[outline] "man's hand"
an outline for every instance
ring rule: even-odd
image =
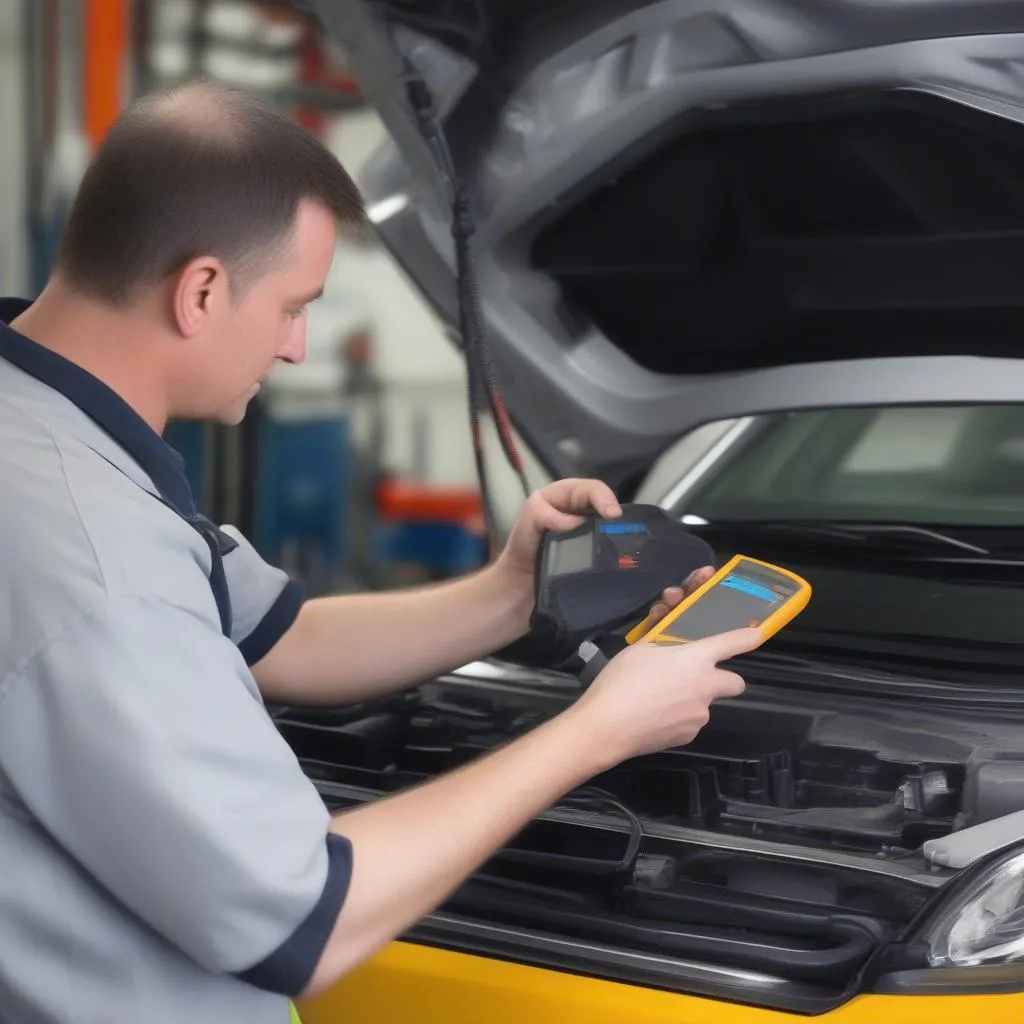
[[[567,531],[582,523],[582,513],[596,513],[611,518],[622,514],[612,490],[599,481],[567,479],[554,483],[530,496],[518,517],[503,553],[485,570],[435,587],[318,598],[308,601],[290,630],[253,669],[264,698],[273,703],[336,706],[385,695],[490,654],[521,637],[528,629],[534,601],[534,571],[540,537],[545,530]],[[396,646],[393,641],[393,622],[401,621],[404,641]]]
[[[763,642],[759,629],[743,628],[683,645],[658,645],[641,640],[614,657],[572,709],[587,721],[587,729],[598,749],[605,751],[608,767],[630,758],[691,742],[708,721],[713,702],[741,695],[745,687],[742,677],[718,667],[718,663],[753,650]]]
[[[566,532],[580,525],[583,521],[582,514],[593,513],[609,518],[621,516],[621,507],[610,487],[598,480],[569,478],[557,481],[532,494],[518,515],[505,548],[497,562],[498,567],[507,571],[511,579],[525,579],[532,593],[536,557],[541,536],[547,530]]]
[[[693,593],[713,576],[715,571],[713,567],[707,566],[694,571],[685,581],[682,586],[667,588],[662,594],[660,599],[651,608],[645,620],[646,627],[645,632],[649,631],[653,626],[684,599]]]

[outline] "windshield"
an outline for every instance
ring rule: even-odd
[[[1024,680],[1024,566],[1006,563],[1024,559],[1024,405],[840,409],[757,416],[674,503],[672,509],[713,545],[719,565],[736,552],[786,565],[810,580],[815,594],[805,613],[770,642],[770,650],[824,656],[937,677],[983,668],[1019,686]],[[975,543],[992,557],[930,542],[924,531],[887,534],[771,528],[779,523],[906,524],[926,526]]]
[[[1024,526],[1024,404],[1020,405],[847,409],[789,413],[756,418],[748,431],[686,502],[684,511],[709,519],[759,518],[879,521],[903,523]]]

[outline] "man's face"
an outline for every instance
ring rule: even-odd
[[[280,264],[253,282],[237,304],[220,303],[220,314],[207,327],[201,367],[196,367],[197,392],[189,400],[205,407],[193,414],[231,425],[241,422],[248,405],[276,362],[302,363],[306,354],[306,306],[320,296],[336,250],[336,225],[332,214],[320,205],[309,201],[300,204],[292,239]]]

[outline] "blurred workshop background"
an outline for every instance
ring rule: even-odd
[[[280,366],[238,429],[203,423],[173,423],[166,437],[184,455],[201,509],[213,519],[238,525],[266,557],[304,579],[313,593],[415,584],[472,571],[487,555],[469,428],[463,362],[441,324],[412,288],[388,253],[372,239],[341,239],[324,297],[308,311],[308,361],[302,366]],[[43,286],[70,202],[90,156],[125,103],[152,89],[202,76],[243,88],[271,101],[325,140],[355,178],[386,137],[381,124],[346,71],[346,57],[314,20],[283,4],[225,0],[0,0],[0,115],[6,145],[0,149],[0,176],[6,200],[0,207],[0,293],[35,296]],[[491,431],[486,442],[498,526],[507,530],[522,500],[522,489],[507,467]],[[524,451],[531,487],[546,480],[540,465]]]

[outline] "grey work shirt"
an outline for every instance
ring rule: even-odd
[[[287,1024],[289,996],[298,995],[316,965],[346,894],[352,853],[346,840],[327,834],[328,812],[267,713],[249,666],[265,654],[295,619],[302,602],[301,588],[263,560],[236,530],[219,530],[197,515],[180,457],[105,384],[7,326],[29,303],[0,300],[0,1022],[6,1024]]]

